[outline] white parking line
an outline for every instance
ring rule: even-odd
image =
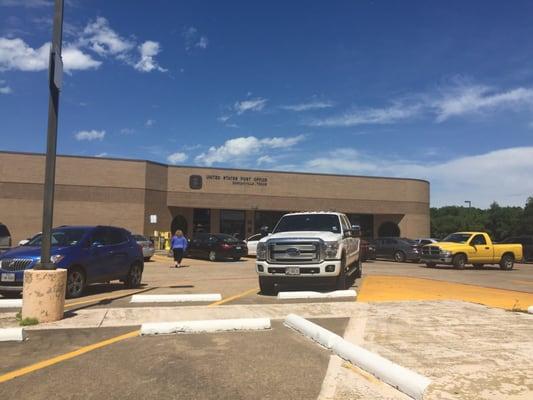
[[[142,324],[140,334],[145,335],[171,334],[182,333],[208,333],[224,331],[239,331],[258,330],[271,329],[271,324],[270,319],[266,318],[251,318],[247,319],[227,319],[209,320],[189,321],[150,323]]]
[[[340,357],[348,361],[373,375],[416,400],[421,400],[425,391],[431,380],[417,373],[392,362],[359,346],[352,344],[336,334],[295,314],[290,314],[285,321],[285,325],[301,333],[305,336],[315,341],[325,347],[331,350]]]
[[[21,308],[22,306],[22,299],[0,299],[0,308]]]
[[[280,299],[301,299],[324,298],[330,298],[353,297],[357,296],[356,290],[336,290],[338,291],[327,292],[301,291],[279,292],[277,298]]]
[[[5,341],[23,341],[25,338],[25,332],[23,328],[2,328],[4,329],[0,329],[0,342]]]
[[[209,302],[220,301],[222,298],[220,294],[162,294],[158,295],[133,295],[131,299],[130,303],[158,303],[177,302],[175,303],[184,302]]]

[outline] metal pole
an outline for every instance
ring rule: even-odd
[[[55,6],[53,26],[53,37],[50,51],[49,68],[49,104],[47,138],[47,146],[43,201],[43,221],[42,230],[41,263],[34,269],[56,269],[55,265],[50,261],[51,251],[51,233],[53,222],[54,192],[55,182],[56,154],[59,97],[62,75],[62,61],[61,57],[63,14],[64,4],[63,0],[55,0]]]

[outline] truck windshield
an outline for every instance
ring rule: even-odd
[[[339,216],[332,214],[302,214],[300,215],[290,215],[282,217],[274,229],[273,233],[296,231],[327,231],[335,233],[341,233],[340,227]]]
[[[466,243],[471,236],[471,234],[453,233],[455,234],[451,234],[442,240],[445,242],[465,243]]]
[[[58,229],[52,231],[51,246],[71,246],[76,244],[82,239],[86,232],[86,230],[82,229]],[[25,245],[29,246],[41,246],[42,238],[42,233],[33,238],[30,242]]]

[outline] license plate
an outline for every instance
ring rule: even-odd
[[[238,250],[241,250],[241,247],[237,247],[234,249]]]
[[[0,281],[5,282],[15,282],[15,273],[2,273],[0,279]]]
[[[299,275],[300,273],[300,268],[298,267],[287,267],[285,271],[286,275]]]

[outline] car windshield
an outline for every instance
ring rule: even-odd
[[[335,233],[340,233],[340,226],[339,217],[334,214],[303,214],[299,215],[290,215],[282,217],[274,229],[273,233],[297,231],[327,231]]]
[[[470,237],[472,236],[471,234],[461,233],[455,233],[448,235],[445,239],[444,237],[443,242],[448,242],[463,243],[467,242]]]
[[[217,237],[216,238],[224,242],[225,243],[238,243],[239,241],[238,239],[230,235],[226,234],[218,234],[213,236]]]
[[[75,245],[82,239],[86,232],[86,229],[56,229],[52,231],[52,237],[51,242],[52,246],[70,246]],[[31,241],[26,246],[41,246],[42,240],[42,233],[29,240]]]

